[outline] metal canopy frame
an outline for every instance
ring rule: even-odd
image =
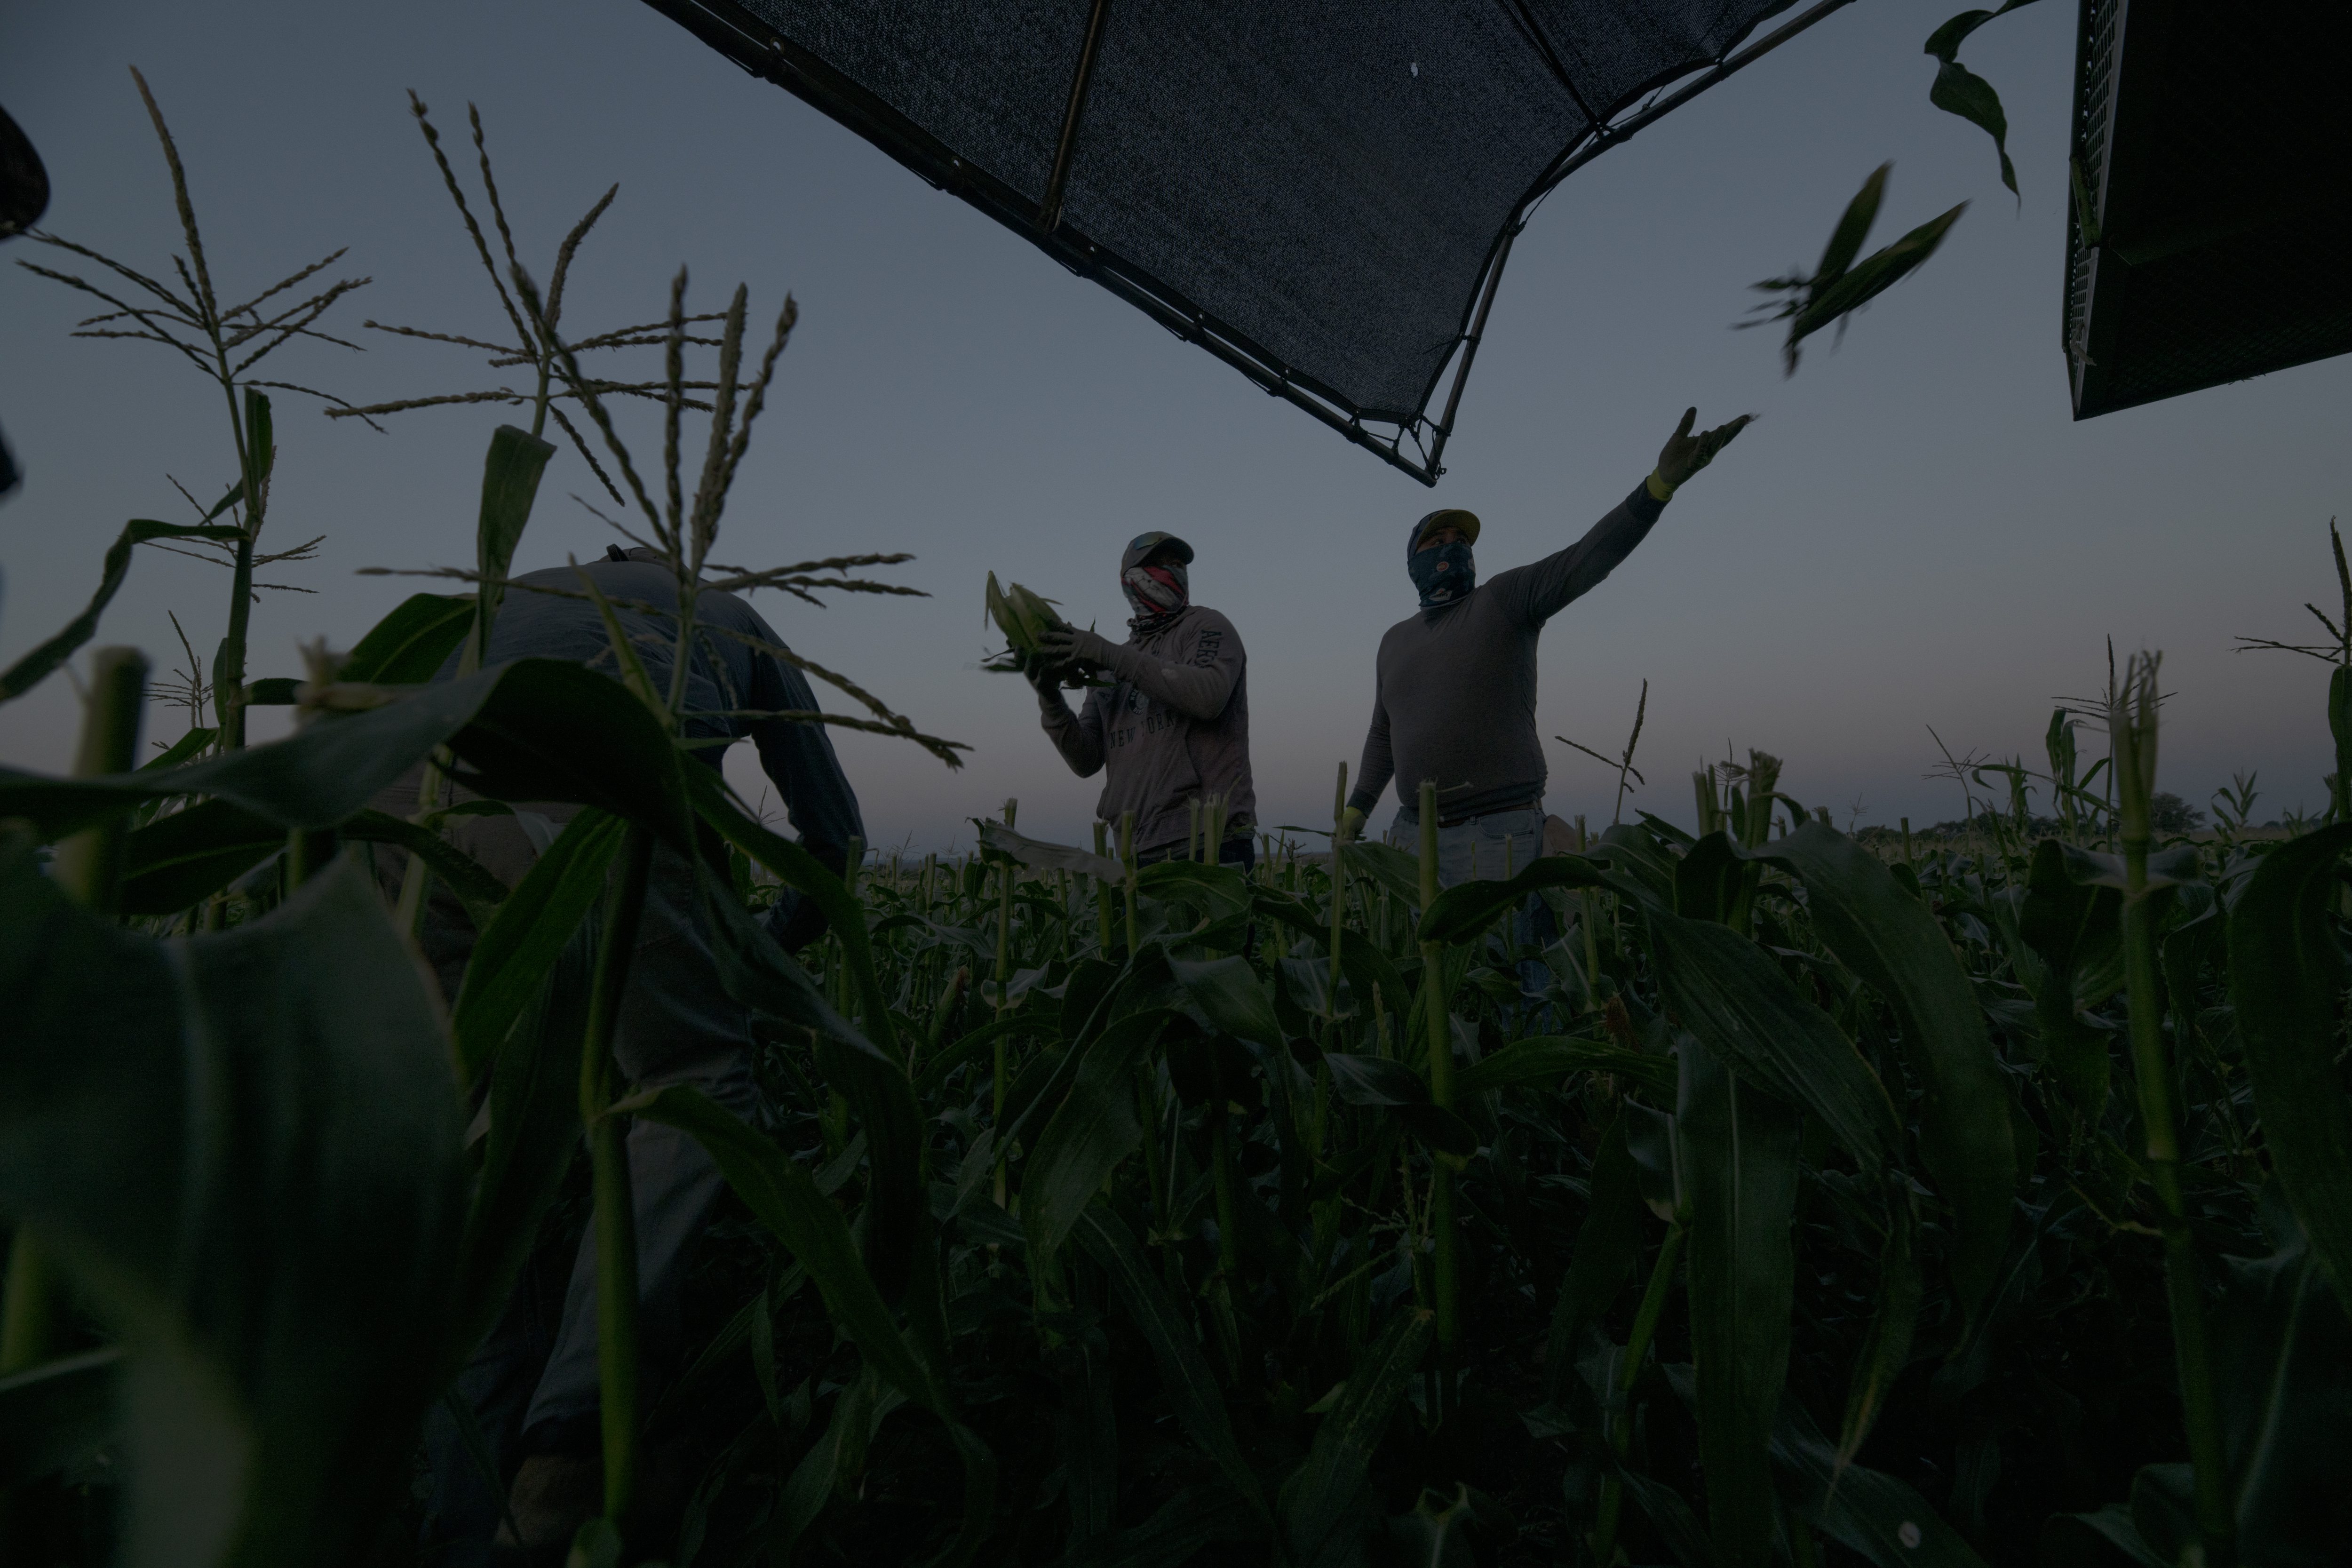
[[[1351,442],[1429,487],[1446,471],[1441,459],[1515,239],[1542,199],[1579,168],[1853,1],[1822,0],[1759,40],[1727,53],[1694,76],[1686,70],[1639,89],[1633,98],[1647,100],[1605,118],[1588,108],[1523,0],[1498,0],[1593,124],[1556,159],[1515,205],[1465,307],[1454,353],[1433,373],[1415,414],[1401,420],[1360,408],[1336,390],[1292,366],[1157,278],[1062,222],[1062,195],[1082,129],[1085,102],[1109,0],[1093,1],[1045,197],[1035,203],[1002,180],[976,167],[913,121],[732,0],[646,0],[651,5],[754,77],[781,87],[871,142],[933,186],[959,197],[1031,242],[1072,272],[1103,286],[1182,340],[1205,349],[1266,393],[1301,408]],[[1442,416],[1433,423],[1427,410],[1451,365],[1452,376]]]

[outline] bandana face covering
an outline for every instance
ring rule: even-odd
[[[1138,629],[1150,629],[1172,617],[1189,605],[1189,584],[1187,569],[1183,564],[1141,565],[1128,569],[1121,576],[1121,588],[1135,614],[1131,625]]]
[[[1474,555],[1470,544],[1457,541],[1414,552],[1408,559],[1408,572],[1420,595],[1420,603],[1425,609],[1449,605],[1470,592],[1475,582]]]

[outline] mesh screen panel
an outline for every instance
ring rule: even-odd
[[[2082,185],[2070,231],[2064,334],[2079,419],[2352,351],[2352,117],[2344,112],[2342,65],[2352,46],[2352,8],[2339,0],[2281,0],[2257,6],[2224,0],[2084,0],[2078,45],[2074,160]]]
[[[740,62],[778,80],[913,166],[1151,310],[1275,390],[1304,387],[1347,416],[1421,428],[1437,380],[1463,340],[1479,287],[1502,239],[1568,154],[1653,88],[1716,63],[1789,0],[1194,0],[1180,5],[1108,0],[1059,196],[1059,227],[1049,242],[1038,231],[1097,0],[651,0]]]

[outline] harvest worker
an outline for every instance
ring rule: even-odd
[[[1210,860],[1253,866],[1255,800],[1249,756],[1244,649],[1231,622],[1221,613],[1190,602],[1188,568],[1195,553],[1184,540],[1151,531],[1132,539],[1120,557],[1120,587],[1133,612],[1127,641],[1115,645],[1090,630],[1059,627],[1045,634],[1031,678],[1040,699],[1043,728],[1079,778],[1107,773],[1097,816],[1115,828],[1124,812],[1134,813],[1133,842],[1139,863],[1181,857],[1192,839],[1195,807],[1223,806],[1223,838]],[[1117,684],[1091,691],[1075,716],[1061,694],[1062,678],[1073,668],[1107,671]]]
[[[1695,437],[1696,408],[1687,410],[1648,478],[1573,545],[1479,584],[1472,550],[1482,527],[1475,514],[1453,508],[1428,512],[1408,531],[1406,567],[1420,598],[1420,612],[1389,629],[1378,649],[1373,711],[1342,829],[1353,837],[1393,775],[1401,802],[1390,840],[1410,849],[1418,840],[1420,784],[1436,784],[1441,886],[1525,868],[1541,853],[1547,769],[1536,726],[1538,640],[1547,620],[1601,581],[1642,542],[1677,488],[1701,468],[1750,421],[1748,415]]]
[[[510,1518],[525,1550],[562,1549],[603,1501],[593,1232],[583,1239],[560,1293],[520,1285],[512,1306],[457,1382],[499,1467],[513,1478],[510,1500],[486,1487],[467,1436],[443,1413],[426,1433],[436,1482],[426,1527],[440,1563],[487,1563],[502,1517]],[[701,632],[688,666],[683,727],[697,764],[717,768],[730,742],[751,739],[804,847],[838,872],[850,841],[864,837],[858,805],[822,726],[784,717],[817,709],[807,679],[784,658],[781,640],[747,602],[732,595],[705,590],[696,606]],[[698,909],[695,866],[686,856],[656,848],[613,1050],[620,1074],[638,1089],[688,1082],[740,1115],[756,1113],[751,1015],[728,994]],[[580,595],[583,573],[614,605],[657,692],[670,689],[675,619],[631,605],[675,605],[676,578],[656,551],[613,548],[604,560],[519,576],[495,623],[484,665],[529,657],[571,659],[612,673],[615,658],[597,606]],[[718,1167],[690,1134],[640,1119],[629,1127],[627,1150],[637,1244],[647,1407],[678,1362],[679,1300],[687,1249],[723,1186]],[[456,816],[447,835],[510,886],[518,885],[574,805],[544,804],[509,815]],[[476,937],[456,900],[436,898],[428,909],[421,945],[453,998]],[[816,935],[823,917],[786,897],[767,929],[789,948]],[[377,803],[405,816],[415,808],[419,780],[411,777],[404,797]]]

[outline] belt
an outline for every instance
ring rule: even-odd
[[[1541,797],[1534,797],[1519,804],[1491,806],[1471,813],[1449,816],[1441,809],[1438,823],[1441,827],[1452,827],[1477,820],[1485,816],[1519,811],[1534,812],[1541,809]],[[1401,814],[1403,820],[1418,825],[1418,810]]]

